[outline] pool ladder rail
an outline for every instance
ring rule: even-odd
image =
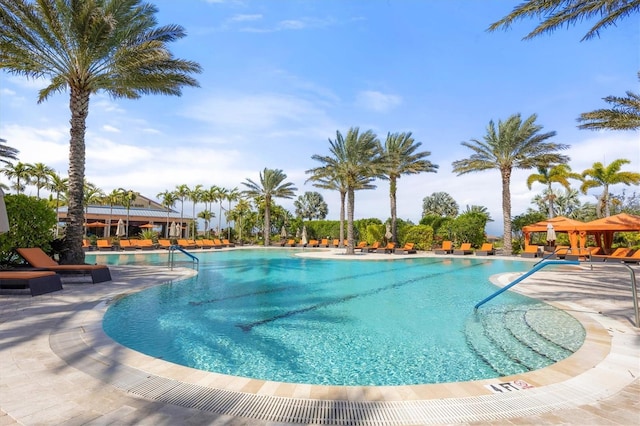
[[[186,255],[192,260],[194,268],[196,271],[199,267],[199,258],[195,256],[186,250],[181,247],[177,245],[171,245],[169,248],[169,268],[173,271],[175,261],[175,257],[176,251],[178,251]]]

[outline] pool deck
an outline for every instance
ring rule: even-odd
[[[541,370],[498,379],[430,385],[363,387],[315,386],[272,382],[210,373],[179,366],[135,352],[114,342],[102,332],[101,321],[109,302],[125,294],[163,283],[178,281],[194,274],[192,269],[136,266],[111,266],[113,281],[94,285],[74,278],[64,280],[64,291],[33,297],[22,291],[1,291],[0,296],[0,426],[17,424],[30,425],[139,425],[248,425],[331,424],[335,425],[514,424],[640,425],[640,329],[635,326],[629,270],[621,264],[565,265],[545,268],[522,282],[514,290],[544,301],[568,312],[582,323],[587,333],[584,345],[569,358]],[[410,255],[366,254],[352,256],[361,260],[401,259],[409,257],[436,257],[446,261],[449,257],[428,252]],[[352,258],[335,249],[308,249],[298,255],[339,259]],[[505,286],[519,274],[508,273],[491,277],[496,286]],[[530,385],[529,389],[517,390],[509,385],[518,380]],[[491,390],[490,385],[505,390],[501,394]]]

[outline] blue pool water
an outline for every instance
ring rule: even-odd
[[[103,329],[114,340],[137,351],[175,363],[207,371],[274,381],[334,385],[391,385],[466,381],[499,376],[470,346],[466,324],[473,318],[473,305],[496,290],[487,278],[496,273],[527,270],[531,265],[515,261],[481,258],[405,258],[401,260],[361,261],[311,259],[297,257],[294,250],[238,250],[196,253],[200,260],[199,274],[193,278],[152,288],[119,299],[112,303],[104,318]],[[146,263],[166,265],[167,255],[140,254],[98,255],[96,261],[102,263]],[[507,291],[489,305],[539,308],[540,303]],[[567,327],[581,328],[579,323],[569,321]]]

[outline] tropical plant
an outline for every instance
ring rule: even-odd
[[[530,169],[543,164],[562,164],[569,161],[569,157],[560,154],[556,151],[567,149],[568,145],[560,144],[546,141],[554,136],[556,132],[539,133],[543,127],[535,123],[537,117],[535,113],[523,121],[520,114],[514,114],[504,121],[499,121],[497,129],[493,121],[490,121],[483,141],[475,139],[461,144],[474,152],[469,158],[453,161],[453,171],[459,175],[487,170],[496,169],[500,171],[502,186],[502,202],[504,230],[504,253],[508,255],[512,254],[511,201],[510,184],[512,169]]]
[[[480,247],[486,240],[485,228],[487,221],[487,216],[481,213],[471,211],[473,212],[462,213],[451,222],[451,229],[454,236],[454,240],[458,243],[467,242],[471,243],[475,247]]]
[[[580,207],[579,191],[574,189],[566,189],[563,191],[556,191],[555,200],[555,206],[559,215],[567,217],[574,218],[574,214]]]
[[[445,192],[435,192],[423,199],[423,207],[422,216],[424,217],[432,215],[443,217],[454,217],[458,215],[459,207],[454,198],[449,194]]]
[[[225,197],[227,202],[228,202],[228,209],[226,210],[227,214],[231,209],[231,203],[239,200],[241,194],[237,187],[234,187],[226,193]],[[227,233],[228,239],[231,239],[231,227],[229,223],[230,219],[226,216],[227,224]]]
[[[339,176],[335,174],[338,171],[334,169],[327,169],[324,167],[320,167],[309,170],[305,172],[313,175],[304,183],[311,181],[314,186],[319,188],[338,191],[340,195],[339,238],[339,247],[343,247],[343,243],[345,238],[345,234],[344,230],[345,226],[346,198],[347,188],[344,180]],[[335,173],[331,175],[327,173]]]
[[[434,235],[434,231],[430,226],[426,225],[414,225],[408,227],[405,232],[404,242],[411,242],[415,244],[414,248],[418,250],[429,250],[433,243]]]
[[[175,205],[178,199],[178,197],[175,192],[170,191],[166,190],[156,195],[161,201],[162,206],[167,209],[167,213],[165,233],[165,238],[169,238],[169,219],[171,210]]]
[[[195,211],[196,207],[196,204],[202,200],[202,184],[197,184],[193,189],[189,189],[188,193],[188,197],[192,204],[192,215],[193,221],[191,222],[189,235],[190,235],[192,239],[195,239],[196,233],[196,220],[195,222],[196,215]]]
[[[582,113],[577,122],[584,123],[577,126],[581,129],[596,130],[636,130],[640,129],[640,95],[627,90],[626,97],[621,97],[609,96],[602,99],[609,104],[612,104],[612,108],[606,109],[599,109],[586,113]],[[637,76],[640,80],[640,71]]]
[[[56,208],[56,218],[57,220],[55,230],[55,238],[58,238],[59,231],[58,228],[57,223],[59,223],[59,208],[63,203],[66,204],[66,193],[68,186],[68,179],[60,177],[60,176],[52,170],[49,180],[49,185],[48,189],[56,194],[56,200],[55,204]]]
[[[547,191],[546,191],[548,206],[548,218],[554,218],[554,193],[552,190],[552,183],[558,183],[568,190],[570,189],[569,179],[582,180],[582,174],[571,172],[571,167],[567,164],[559,164],[551,167],[547,166],[537,166],[538,173],[531,174],[527,179],[527,185],[528,189],[531,189],[533,183],[538,182],[547,186]]]
[[[28,172],[30,176],[30,181],[36,186],[37,190],[37,198],[40,199],[40,189],[48,187],[50,176],[54,171],[53,169],[40,162],[41,163],[30,164],[28,167]]]
[[[70,125],[68,224],[61,263],[84,263],[82,243],[84,216],[83,188],[85,176],[85,135],[90,96],[102,90],[114,98],[136,99],[145,94],[181,95],[181,87],[199,85],[190,75],[201,71],[197,63],[174,58],[168,48],[168,43],[186,36],[183,28],[176,25],[158,26],[155,16],[157,7],[139,0],[96,0],[86,1],[64,0],[49,1],[41,0],[0,0],[0,67],[11,73],[35,79],[49,78],[49,85],[40,91],[38,101],[42,102],[55,93],[69,89]]]
[[[486,218],[486,222],[493,222],[493,219],[491,217],[490,213],[487,208],[488,207],[476,205],[466,205],[464,210],[460,213],[463,214],[478,214]]]
[[[180,225],[183,226],[184,222],[184,202],[187,198],[189,194],[190,189],[189,188],[186,184],[180,184],[182,185],[177,185],[175,190],[174,192],[177,198],[181,203],[180,218]]]
[[[201,211],[197,214],[197,217],[203,219],[205,223],[205,229],[204,231],[205,235],[208,235],[209,227],[211,219],[215,217],[215,213],[214,213],[209,210],[206,209]]]
[[[552,32],[565,26],[569,26],[593,18],[598,19],[583,38],[583,40],[590,39],[599,35],[599,31],[610,26],[615,26],[618,21],[640,11],[640,0],[627,0],[623,1],[615,0],[528,0],[515,7],[511,13],[490,26],[488,31],[492,31],[502,28],[508,28],[516,21],[527,18],[542,19],[536,28],[524,38],[529,39],[542,34]]]
[[[225,188],[221,187],[218,187],[215,198],[218,203],[219,212],[218,217],[217,235],[220,236],[221,234],[221,224],[223,204],[223,201],[225,201],[228,194],[229,194],[229,190]]]
[[[384,167],[383,177],[389,180],[389,191],[390,201],[392,241],[397,242],[397,237],[398,233],[397,226],[397,181],[402,175],[415,174],[426,172],[436,173],[439,166],[432,163],[425,158],[432,154],[428,151],[417,151],[423,143],[416,142],[411,132],[404,133],[388,133],[383,147]]]
[[[248,222],[244,219],[247,218],[251,212],[251,206],[248,200],[243,198],[239,198],[237,203],[234,208],[229,210],[227,217],[235,223],[238,234],[238,238],[240,242],[242,242],[243,230],[245,230],[245,223]]]
[[[100,204],[103,200],[105,196],[103,190],[98,187],[94,184],[90,182],[85,181],[83,189],[83,207],[85,211],[85,218],[88,213],[88,209],[90,205]],[[85,225],[83,233],[85,237],[87,233],[87,229]],[[64,230],[68,229],[68,221],[67,226]]]
[[[6,140],[0,138],[0,162],[7,164],[11,164],[11,160],[16,160],[19,158],[17,157],[19,150],[13,147],[6,145]]]
[[[126,228],[126,236],[129,237],[129,229],[130,213],[130,209],[132,204],[136,199],[139,193],[130,189],[119,188],[118,191],[120,195],[120,200],[125,208],[127,212]]]
[[[599,197],[596,209],[598,218],[610,216],[610,200],[609,187],[616,184],[633,185],[638,185],[640,182],[640,173],[634,172],[621,171],[622,166],[631,162],[626,159],[618,159],[605,166],[600,162],[594,163],[592,167],[583,171],[582,176],[585,178],[580,189],[582,193],[586,194],[588,190],[592,188],[603,187],[603,191]]]
[[[264,227],[263,231],[264,239],[264,246],[270,246],[270,211],[271,203],[273,198],[293,198],[297,189],[291,182],[284,182],[288,176],[280,169],[271,169],[265,168],[259,175],[259,184],[247,178],[246,182],[242,182],[248,189],[244,191],[244,194],[255,199],[262,198],[264,202]]]
[[[328,207],[321,194],[317,192],[310,192],[306,192],[296,200],[294,202],[295,211],[296,215],[304,219],[312,220],[317,219],[321,220],[326,218],[328,211]]]
[[[25,163],[19,162],[15,164],[8,163],[2,170],[3,174],[8,178],[15,181],[11,186],[11,188],[15,189],[17,194],[23,193],[27,185],[31,183],[31,175],[29,171],[31,166],[32,165]]]
[[[104,203],[109,205],[110,210],[109,214],[109,218],[107,222],[107,237],[111,237],[111,227],[113,212],[113,205],[119,205],[123,203],[122,198],[122,192],[117,189],[113,189],[112,192],[106,195],[103,200]]]
[[[338,130],[335,141],[329,139],[331,156],[312,155],[312,159],[321,162],[323,166],[307,172],[319,179],[326,179],[330,177],[338,178],[346,186],[347,204],[347,238],[348,244],[346,254],[354,254],[354,224],[355,190],[375,189],[376,185],[371,184],[376,177],[381,177],[383,172],[383,166],[382,147],[376,135],[371,130],[361,133],[357,127],[349,128],[345,139]]]

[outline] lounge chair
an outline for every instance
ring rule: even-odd
[[[441,247],[435,249],[435,254],[451,254],[453,251],[452,242],[450,241],[443,241]]]
[[[169,249],[172,245],[170,240],[168,239],[158,239],[158,247],[164,249]]]
[[[394,253],[397,254],[413,254],[417,253],[417,252],[414,247],[414,243],[407,243],[401,248],[395,249]]]
[[[372,252],[376,252],[380,247],[380,243],[377,241],[370,246],[365,247],[367,248],[362,249],[362,251],[366,251],[365,250],[370,253]]]
[[[564,259],[574,261],[583,261],[588,260],[590,256],[595,255],[600,253],[600,247],[589,247],[587,248],[581,248],[577,250],[573,250],[569,253],[565,255]]]
[[[460,247],[460,248],[454,250],[453,253],[455,255],[469,255],[473,253],[473,251],[471,247],[471,243],[462,243]]]
[[[329,243],[328,239],[321,239],[321,241],[319,245],[319,246],[323,247],[327,247],[327,248],[329,247]]]
[[[191,240],[183,239],[178,239],[177,242],[177,244],[180,248],[185,249],[194,249],[197,247],[194,240],[193,243]]]
[[[626,263],[640,263],[640,249],[638,249],[632,254],[622,259],[621,260]]]
[[[287,240],[287,241],[285,245],[289,247],[295,247],[296,245],[295,239],[291,239]]]
[[[213,244],[213,247],[217,249],[221,249],[225,246],[223,242],[219,239],[214,239],[212,240]]]
[[[208,243],[207,240],[199,239],[194,241],[196,242],[196,245],[200,248],[205,249],[209,249],[213,248],[214,245],[212,243]]]
[[[223,239],[222,242],[224,246],[229,247],[235,247],[235,244],[231,243],[228,239]]]
[[[475,251],[475,255],[478,256],[482,256],[495,255],[495,251],[492,243],[484,243],[481,247],[481,248]]]
[[[83,243],[82,248],[84,251],[89,251],[93,249],[93,247],[88,239],[83,239]]]
[[[395,244],[394,242],[390,242],[384,247],[382,247],[376,250],[377,253],[388,253],[390,254],[394,252],[395,248]]]
[[[120,249],[128,251],[135,250],[137,249],[137,246],[129,240],[123,239],[119,241],[119,245]]]
[[[32,267],[52,271],[59,273],[71,273],[90,274],[93,283],[97,283],[107,281],[111,281],[110,269],[105,265],[90,265],[86,264],[72,265],[60,265],[46,254],[42,249],[36,247],[34,248],[20,248],[16,249],[19,255],[23,257]]]
[[[521,252],[520,256],[526,258],[534,258],[538,257],[539,253],[538,246],[536,245],[529,245],[525,247],[525,249]]]
[[[354,247],[354,250],[361,250],[361,252],[365,251],[369,247],[367,247],[368,245],[366,241],[360,241],[357,246]],[[345,246],[346,248],[346,245]]]
[[[151,250],[156,248],[156,246],[151,239],[142,239],[137,241],[136,240],[137,246],[137,247],[143,250]]]
[[[98,239],[96,243],[97,247],[99,251],[112,251],[114,246],[113,245],[109,240],[105,239]]]
[[[622,259],[628,255],[631,250],[630,248],[618,248],[608,255],[592,255],[591,260],[595,262],[603,262],[608,260],[612,260],[614,261]]]
[[[313,239],[308,241],[307,247],[319,247],[320,244],[318,240]]]
[[[337,248],[338,247],[340,246],[339,241],[339,239],[333,239],[332,246]]]
[[[60,276],[52,271],[0,271],[0,288],[12,289],[29,288],[31,296],[35,296],[61,290],[63,289]]]

